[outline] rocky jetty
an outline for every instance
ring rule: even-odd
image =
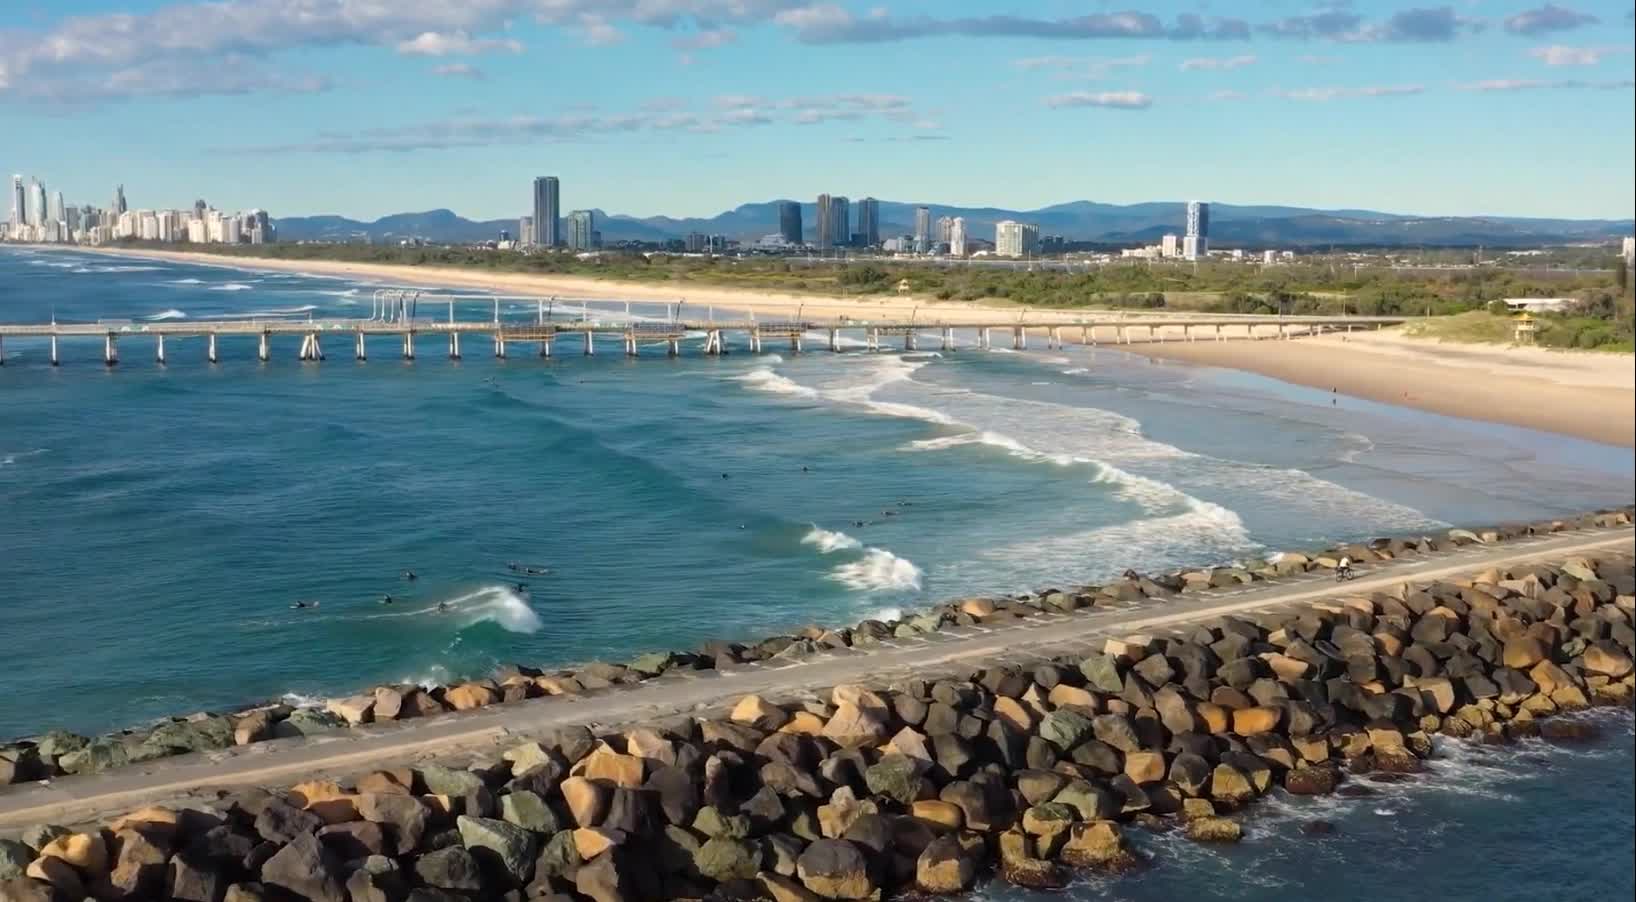
[[[1439,537],[1387,538],[1317,550],[1285,551],[1266,560],[1150,575],[1130,573],[1114,583],[1042,591],[1008,597],[960,599],[895,620],[866,620],[852,627],[828,628],[812,625],[795,633],[750,643],[715,641],[693,652],[661,652],[642,655],[626,663],[593,662],[575,669],[549,670],[509,664],[487,678],[446,685],[387,685],[310,708],[272,702],[229,713],[199,712],[145,728],[91,737],[59,731],[0,745],[0,786],[60,776],[94,773],[177,754],[217,750],[273,739],[302,737],[359,725],[434,716],[536,698],[570,695],[640,683],[674,670],[728,669],[765,661],[798,659],[841,648],[867,649],[888,640],[914,638],[952,626],[991,625],[1053,613],[1115,607],[1128,602],[1207,592],[1315,571],[1332,571],[1343,556],[1362,565],[1434,554],[1470,545],[1488,545],[1566,530],[1619,527],[1632,524],[1636,506],[1554,520],[1476,529],[1451,529]]]
[[[1412,584],[1369,596],[1336,591],[1332,600],[1266,615],[1218,618],[1158,636],[1123,636],[1084,656],[974,670],[961,679],[836,686],[823,697],[797,702],[749,696],[724,711],[669,718],[600,735],[568,727],[462,769],[431,765],[228,796],[213,805],[185,810],[147,808],[93,828],[40,825],[0,844],[0,902],[55,899],[308,900],[323,902],[476,900],[853,899],[961,892],[991,875],[1024,887],[1060,888],[1075,869],[1119,872],[1145,864],[1126,842],[1127,830],[1179,826],[1197,842],[1237,842],[1244,832],[1236,813],[1268,792],[1330,794],[1360,774],[1410,775],[1423,769],[1437,736],[1497,743],[1535,735],[1571,740],[1594,728],[1583,719],[1556,717],[1599,704],[1628,705],[1632,697],[1636,571],[1628,554],[1488,570],[1458,581]],[[1011,611],[1013,601],[981,606],[987,618]],[[505,680],[480,687],[504,697]],[[599,670],[610,681],[632,672]]]

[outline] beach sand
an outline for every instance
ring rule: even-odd
[[[1137,342],[1120,348],[1156,358],[1250,371],[1289,382],[1453,416],[1518,425],[1626,447],[1636,446],[1636,370],[1631,355],[1458,344],[1406,337],[1393,330],[1250,342],[1242,340],[1245,329],[1231,326],[1225,333],[1236,340],[1184,342],[1178,328],[1159,330],[1164,341],[1142,343],[1146,330],[1133,330]],[[759,317],[848,318],[859,320],[902,319],[956,323],[1009,321],[1026,313],[1015,305],[941,301],[900,296],[867,298],[780,294],[704,286],[631,283],[570,276],[478,272],[464,269],[306,260],[299,261],[152,250],[94,249],[100,252],[253,270],[301,272],[349,277],[386,286],[456,287],[527,296],[640,301],[753,312]],[[1172,311],[1027,311],[1031,321],[1056,319],[1068,324],[1087,315],[1138,322],[1155,314],[1172,321],[1192,317]],[[1080,329],[1063,329],[1064,340],[1078,341]],[[1110,342],[1112,329],[1102,329],[1099,339]],[[1277,326],[1265,325],[1262,333],[1270,338]]]
[[[1636,446],[1636,371],[1631,354],[1557,351],[1535,348],[1455,344],[1411,338],[1389,330],[1348,335],[1328,335],[1285,341],[1172,343],[1131,345],[1126,350],[1155,358],[1250,371],[1288,382],[1442,414],[1527,427],[1624,447]]]

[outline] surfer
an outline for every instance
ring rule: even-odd
[[[404,570],[402,575],[405,580],[410,581],[414,581],[418,578],[413,570]]]
[[[290,606],[293,609],[298,609],[317,608],[320,602],[314,601],[299,600]]]
[[[396,601],[391,594],[384,594],[379,603],[380,605],[390,605]]]
[[[447,601],[440,601],[437,605],[435,609],[437,613],[447,613],[452,609]]]

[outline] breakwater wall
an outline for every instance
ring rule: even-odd
[[[1130,572],[1112,584],[1046,589],[1024,595],[959,599],[894,620],[867,620],[850,627],[809,626],[797,632],[750,642],[714,641],[692,652],[669,651],[644,654],[624,663],[596,661],[576,668],[547,670],[519,664],[505,666],[489,677],[440,685],[394,684],[304,707],[271,701],[229,712],[198,712],[146,726],[92,737],[59,730],[0,745],[0,786],[65,776],[96,774],[177,755],[248,745],[274,739],[304,737],[372,723],[425,718],[526,700],[636,685],[674,671],[724,670],[758,663],[800,661],[835,650],[867,650],[895,640],[912,639],[952,627],[1023,622],[1043,614],[1112,608],[1123,604],[1231,590],[1316,571],[1332,571],[1343,555],[1364,568],[1378,562],[1414,560],[1473,545],[1491,545],[1570,530],[1626,526],[1636,519],[1636,508],[1624,507],[1553,520],[1472,529],[1456,528],[1438,536],[1379,538],[1363,543],[1281,552],[1265,560],[1147,575]]]
[[[426,764],[372,772],[344,782],[310,781],[278,792],[246,791],[189,809],[147,808],[89,829],[35,826],[0,844],[0,900],[161,898],[343,900],[769,898],[778,900],[861,899],[906,892],[957,893],[989,874],[1029,887],[1060,887],[1077,867],[1119,871],[1145,865],[1125,840],[1131,829],[1180,829],[1199,842],[1231,842],[1241,835],[1234,813],[1277,788],[1296,794],[1344,792],[1357,774],[1419,772],[1438,735],[1494,742],[1535,735],[1570,740],[1590,729],[1584,721],[1554,715],[1631,700],[1635,570],[1628,550],[1612,554],[1488,569],[1456,581],[1408,582],[1392,592],[1356,595],[1338,586],[1331,600],[1268,614],[1213,618],[1161,636],[1110,638],[1099,651],[1020,667],[980,665],[961,678],[898,680],[887,686],[844,685],[802,703],[749,695],[719,714],[679,715],[600,735],[585,727],[563,728],[462,769]]]

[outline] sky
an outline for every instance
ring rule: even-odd
[[[477,220],[525,214],[534,175],[559,176],[564,210],[587,207],[631,215],[709,216],[746,202],[832,193],[908,202],[1029,209],[1078,199],[1112,203],[1189,199],[1446,215],[1630,218],[1636,210],[1632,0],[1462,0],[1438,6],[1435,0],[1109,0],[947,0],[937,3],[819,0],[3,0],[0,11],[0,171],[38,177],[73,203],[105,206],[121,182],[133,207],[184,207],[200,197],[223,209],[266,208],[275,216],[337,214],[359,218],[445,207]]]

